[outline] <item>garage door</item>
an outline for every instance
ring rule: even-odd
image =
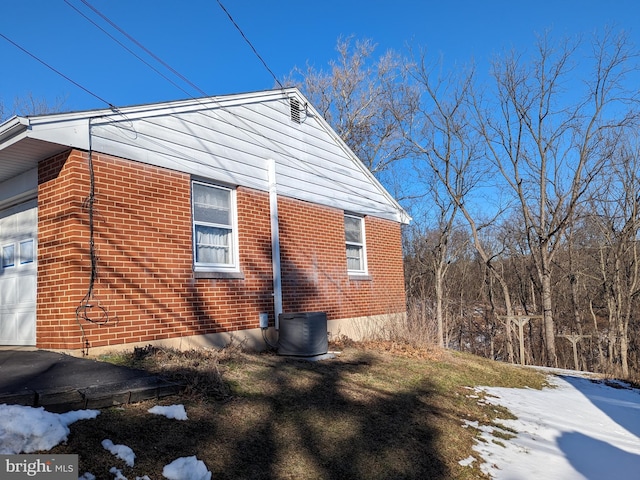
[[[0,211],[0,339],[0,345],[19,346],[35,346],[36,304],[36,288],[37,272],[36,259],[37,237],[37,201],[33,200],[22,204]]]

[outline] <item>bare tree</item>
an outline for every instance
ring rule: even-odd
[[[37,115],[58,112],[62,110],[66,100],[62,97],[57,97],[52,101],[42,98],[35,97],[31,92],[22,97],[15,97],[10,108],[0,97],[0,122],[14,115]]]
[[[593,222],[599,225],[602,241],[599,247],[600,270],[604,296],[607,306],[609,322],[609,362],[619,361],[624,376],[629,376],[629,329],[640,291],[640,253],[638,249],[638,235],[640,229],[640,153],[637,147],[624,141],[619,149],[619,161],[613,163],[598,186],[598,201],[592,203]]]
[[[433,297],[433,314],[435,318],[436,330],[436,343],[441,347],[446,346],[446,334],[445,317],[447,313],[447,297],[445,285],[447,275],[450,267],[460,261],[467,250],[468,239],[458,224],[454,224],[455,217],[450,215],[446,210],[439,210],[440,220],[426,230],[420,230],[421,226],[414,226],[414,233],[412,237],[411,254],[412,259],[411,270],[407,272],[409,279],[410,293],[424,302]],[[425,289],[424,277],[429,277],[429,289]],[[457,287],[463,289],[461,285]]]
[[[471,196],[486,176],[486,165],[483,161],[484,152],[482,144],[476,136],[469,110],[469,106],[475,75],[472,68],[459,77],[452,74],[443,75],[439,64],[429,64],[423,51],[417,61],[409,63],[410,75],[416,84],[415,91],[419,96],[409,95],[404,98],[412,101],[395,110],[397,118],[402,122],[404,135],[413,150],[418,170],[425,170],[435,175],[423,175],[434,183],[426,187],[433,194],[424,197],[439,207],[437,221],[442,225],[440,245],[446,245],[451,226],[458,215],[467,220],[475,248],[490,272],[502,287],[507,315],[513,315],[508,287],[503,275],[491,263],[494,257],[481,237],[481,231],[487,224],[477,221],[472,211],[473,200]],[[440,265],[438,271],[442,282],[447,270],[441,266],[446,262],[448,251],[441,248],[433,253],[438,256],[435,266]],[[512,344],[508,341],[509,357],[513,361]],[[442,326],[440,317],[437,325]],[[436,290],[436,298],[441,294]],[[508,322],[506,331],[510,333]]]
[[[553,261],[565,231],[572,221],[577,206],[583,201],[591,183],[609,162],[616,142],[624,132],[635,124],[635,115],[627,108],[636,93],[625,87],[625,81],[633,66],[632,61],[634,54],[623,35],[615,36],[608,32],[600,39],[596,38],[591,44],[591,70],[582,96],[566,88],[569,76],[574,74],[574,61],[580,53],[581,43],[563,42],[556,50],[549,35],[539,38],[534,58],[528,61],[516,53],[497,58],[492,66],[497,102],[476,103],[477,122],[495,166],[518,200],[520,212],[526,229],[527,240],[540,282],[547,360],[550,365],[557,365],[552,297],[552,279]]]
[[[375,44],[370,40],[355,40],[351,37],[337,39],[338,59],[330,62],[328,71],[307,64],[306,69],[295,68],[283,82],[298,85],[324,118],[329,122],[343,140],[365,164],[371,172],[377,175],[386,170],[396,161],[407,156],[401,136],[398,131],[396,119],[392,116],[390,96],[401,94],[400,84],[401,63],[397,55],[390,50],[378,58],[374,58]]]

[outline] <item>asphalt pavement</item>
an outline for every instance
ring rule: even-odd
[[[50,412],[62,412],[81,409],[97,409],[111,406],[136,402],[180,393],[182,386],[142,370],[119,366],[93,359],[81,358],[45,350],[0,350],[0,404],[15,404],[36,407],[43,407]]]

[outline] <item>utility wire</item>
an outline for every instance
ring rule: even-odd
[[[174,86],[180,90],[188,96],[191,97],[191,94],[157,69],[134,52],[90,18],[81,11],[68,0],[64,0],[66,4],[75,10],[79,14],[123,48],[136,58],[158,74]]]
[[[92,10],[104,20],[144,51],[153,58],[197,91],[203,96],[207,96],[206,92],[205,92],[192,82],[173,68],[152,52],[134,38],[123,29],[116,24],[97,9],[86,0],[81,0],[86,6]]]
[[[247,37],[228,11],[221,2],[220,0],[217,0],[217,2],[221,8],[228,17],[232,23],[252,50],[256,56],[262,63],[268,72],[269,72],[281,89],[285,89],[281,83],[267,64]]]
[[[203,96],[209,96],[204,91],[152,52],[95,7],[87,0],[79,0],[85,5],[123,35],[149,55],[182,80],[193,88]],[[266,69],[280,88],[285,89],[281,83],[260,54],[225,7],[220,0],[216,0],[218,4],[241,35],[250,48]],[[83,14],[67,0],[65,2],[103,31],[124,48],[175,86],[188,95],[189,94],[150,65],[114,38],[104,30]]]
[[[0,33],[0,37],[1,37],[37,61],[57,74],[79,88],[100,101],[106,104],[113,110],[117,111],[117,107],[116,107],[109,102],[98,95],[89,90],[77,82],[73,80],[56,69],[26,49],[4,35],[5,34]]]
[[[178,76],[183,79],[206,97],[206,93],[201,90],[187,79],[173,69],[134,39],[122,29],[95,8],[86,0],[81,0],[84,4],[146,52],[155,58]],[[194,97],[173,82],[146,62],[81,12],[67,0],[64,1],[66,3],[124,48],[167,80],[182,91],[189,97],[204,106],[208,110],[209,107],[200,99]],[[284,88],[250,42],[222,4],[218,2],[220,6],[250,46],[283,91]],[[199,113],[214,120],[214,116],[209,115],[208,112],[199,111]],[[224,120],[221,116],[217,116],[219,120],[230,125],[232,125],[228,120]],[[264,135],[254,131],[256,135],[268,140]],[[215,98],[210,98],[215,104],[220,105]],[[247,130],[252,131],[247,123]],[[280,151],[281,154],[286,155],[285,151]],[[223,111],[226,109],[221,107]],[[270,148],[265,145],[266,148]],[[272,151],[276,152],[271,148]]]

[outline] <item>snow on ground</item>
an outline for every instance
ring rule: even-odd
[[[546,388],[542,390],[481,387],[477,390],[487,393],[485,401],[491,404],[505,406],[518,419],[500,421],[506,428],[502,433],[510,434],[515,429],[517,437],[505,440],[503,435],[496,438],[493,428],[473,425],[482,431],[481,435],[485,442],[478,442],[475,449],[486,462],[482,467],[483,471],[497,480],[561,479],[566,480],[593,480],[623,478],[640,478],[640,391],[630,389],[619,383],[614,385],[582,377],[566,375],[550,376],[549,381],[553,388]],[[466,459],[460,464],[468,464],[470,460]]]
[[[207,469],[204,463],[193,456],[179,458],[164,467],[163,472],[163,476],[170,480],[182,480],[188,478],[206,480],[210,480],[212,474]]]
[[[129,467],[133,467],[134,465],[136,455],[131,448],[125,445],[120,444],[116,445],[109,439],[104,439],[101,443],[103,447],[116,457],[124,461]]]
[[[154,414],[163,415],[170,419],[184,420],[188,420],[187,414],[185,409],[183,405],[174,405],[170,406],[155,406],[149,409],[148,412]]]
[[[0,408],[0,454],[30,453],[49,450],[60,443],[66,441],[70,432],[68,425],[78,420],[95,418],[100,412],[96,410],[89,410],[73,411],[62,414],[56,414],[48,412],[42,407],[36,408],[2,404]]]
[[[478,394],[469,396],[484,402],[505,407],[516,416],[517,420],[500,420],[504,428],[484,426],[467,422],[467,426],[480,429],[482,440],[474,448],[485,462],[480,468],[497,480],[536,480],[540,479],[591,480],[618,478],[640,478],[640,391],[627,388],[624,384],[593,381],[575,372],[556,372],[548,378],[552,387],[541,390],[480,387],[476,389]],[[77,420],[95,418],[100,411],[86,410],[57,414],[47,412],[43,409],[12,405],[0,405],[0,454],[29,453],[48,450],[67,439],[70,424]],[[164,467],[163,476],[170,480],[211,480],[211,474],[204,463],[194,456],[179,458]],[[129,464],[134,462],[135,453],[126,445],[114,445],[111,440],[105,439],[102,446]],[[150,413],[165,415],[169,418],[186,419],[186,412],[181,404],[168,407],[150,409]],[[111,473],[116,480],[127,479],[120,470],[113,466]],[[86,472],[80,478],[84,480],[95,480],[95,472]],[[461,461],[461,465],[471,465],[475,459],[471,457]],[[135,480],[149,480],[145,475]]]
[[[36,408],[24,406],[0,404],[0,454],[14,454],[46,451],[67,440],[70,431],[68,425],[78,420],[96,418],[100,412],[96,410],[81,410],[58,414],[47,412],[42,407]],[[178,458],[163,468],[163,476],[170,480],[211,480],[211,474],[203,462],[193,456]],[[130,467],[134,466],[135,454],[131,448],[125,445],[116,445],[109,439],[105,439],[101,442],[103,447]],[[187,415],[183,405],[174,405],[166,407],[153,407],[149,412],[180,420],[187,420]],[[114,476],[114,480],[128,480],[117,467],[113,467],[108,471]],[[96,480],[96,475],[92,472],[84,472],[78,480]],[[136,477],[136,480],[149,480],[149,476]]]

